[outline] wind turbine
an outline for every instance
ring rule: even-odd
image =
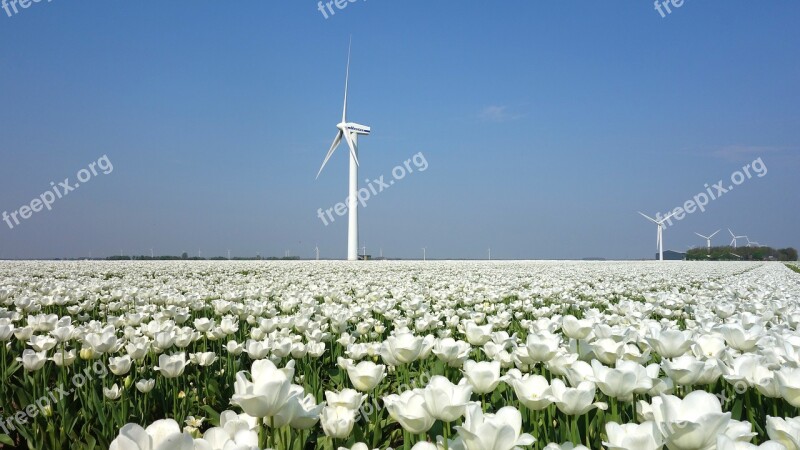
[[[424,247],[422,248],[423,252],[423,261],[426,261],[426,248]]]
[[[695,232],[695,234],[704,239],[706,239],[707,243],[707,251],[711,252],[710,251],[711,245],[711,238],[721,231],[722,230],[718,230],[709,236],[705,236]]]
[[[748,237],[746,235],[745,238],[747,241],[747,246],[750,247],[756,246],[756,247],[761,245],[759,243],[754,241],[750,241]]]
[[[738,248],[738,239],[745,239],[748,237],[744,236],[736,236],[729,228],[728,230],[732,237],[732,240],[730,245],[734,248]]]
[[[657,244],[659,255],[659,261],[663,261],[663,230],[665,221],[667,220],[675,214],[674,212],[668,215],[664,218],[659,221],[648,216],[641,212],[639,214],[657,225]]]
[[[317,179],[334,152],[344,138],[350,150],[349,186],[348,207],[349,218],[348,229],[348,260],[353,261],[358,260],[358,196],[358,171],[359,167],[358,156],[358,135],[369,135],[371,131],[370,127],[347,121],[347,101],[349,78],[350,57],[351,53],[349,47],[347,66],[343,112],[341,122],[336,126],[339,130],[327,154],[317,175]]]

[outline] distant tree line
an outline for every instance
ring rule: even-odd
[[[207,258],[203,257],[191,257],[184,253],[180,256],[157,256],[153,257],[142,255],[136,255],[132,256],[122,255],[110,256],[104,259],[111,261],[126,261],[130,260],[143,261],[174,261],[178,260],[201,261],[219,261],[228,260],[228,258],[221,256],[211,257]],[[272,261],[281,260],[300,260],[300,257],[296,256],[284,257],[266,257],[256,256],[254,257],[232,257],[231,260],[238,261],[247,261],[268,260]]]
[[[709,250],[704,247],[691,249],[686,253],[686,259],[697,261],[701,260],[722,261],[735,261],[739,260],[756,261],[765,261],[769,260],[782,261],[798,261],[798,253],[796,249],[792,248],[776,249],[769,247],[758,246],[750,247],[741,247],[735,248],[728,246],[723,247],[713,247]]]

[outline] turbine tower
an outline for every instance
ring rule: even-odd
[[[672,217],[675,213],[670,214],[665,217],[659,221],[648,216],[641,212],[639,214],[657,225],[657,244],[659,256],[659,261],[663,261],[663,230],[665,221]]]
[[[718,230],[709,236],[705,236],[695,232],[695,234],[704,239],[706,239],[707,243],[707,251],[711,252],[710,251],[711,245],[711,238],[721,231],[722,230]]]
[[[354,261],[358,260],[358,180],[358,135],[369,135],[371,131],[370,127],[347,121],[347,102],[350,60],[350,49],[349,47],[347,65],[343,111],[341,122],[336,126],[339,130],[327,154],[317,175],[317,179],[334,152],[344,138],[350,151],[348,211],[349,216],[348,229],[348,261]]]
[[[744,236],[736,236],[729,228],[728,230],[732,237],[732,240],[730,245],[734,248],[738,248],[738,239],[745,239],[748,237]]]

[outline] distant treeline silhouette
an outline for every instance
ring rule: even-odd
[[[686,254],[686,260],[734,261],[738,260],[757,261],[775,260],[780,261],[798,261],[798,253],[796,249],[792,248],[775,249],[770,247],[760,246],[734,248],[729,246],[722,247],[712,247],[709,251],[706,247],[690,249]]]
[[[191,257],[185,254],[181,256],[157,256],[153,257],[142,255],[135,255],[131,256],[127,255],[108,256],[105,260],[112,261],[135,260],[140,261],[168,261],[181,260],[204,261],[219,261],[228,260],[228,258],[223,256],[209,257]],[[233,257],[229,260],[242,261],[273,260],[298,260],[301,258],[297,256],[281,257],[266,257],[257,256],[253,257]]]

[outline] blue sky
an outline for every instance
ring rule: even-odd
[[[671,210],[723,179],[760,157],[769,171],[762,177],[755,176],[665,231],[665,248],[679,250],[704,243],[693,234],[727,228],[765,244],[780,247],[800,245],[798,170],[800,161],[800,34],[796,25],[800,3],[791,0],[709,2],[689,0],[663,19],[650,1],[510,1],[504,2],[356,1],[326,20],[313,1],[53,1],[36,3],[10,17],[0,9],[0,211],[13,212],[104,155],[113,163],[113,173],[98,176],[13,228],[0,221],[0,258],[37,258],[159,253],[218,255],[291,254],[311,258],[318,243],[323,257],[346,257],[346,216],[325,227],[316,215],[347,196],[347,155],[340,147],[318,181],[314,179],[340,120],[348,39],[353,36],[349,119],[372,126],[373,133],[360,141],[361,179],[390,178],[393,168],[422,151],[428,165],[370,199],[361,212],[361,238],[369,253],[417,259],[425,246],[431,258],[484,258],[490,246],[494,258],[648,258],[655,252],[655,227],[636,214]]]

